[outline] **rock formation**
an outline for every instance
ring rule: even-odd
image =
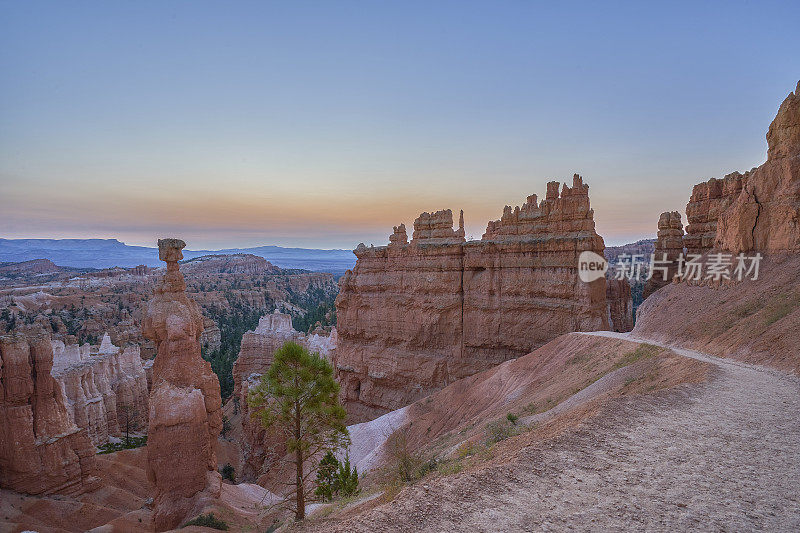
[[[701,254],[713,248],[716,239],[718,221],[720,217],[734,202],[743,189],[744,185],[749,177],[749,172],[743,175],[735,171],[721,179],[714,178],[694,186],[689,202],[686,207],[687,218],[686,235],[684,239],[684,244],[689,254]]]
[[[247,393],[250,386],[256,385],[272,363],[274,352],[288,341],[296,342],[310,351],[315,352],[330,360],[336,348],[337,338],[336,327],[329,331],[318,330],[306,335],[293,329],[291,315],[276,312],[261,317],[257,328],[243,336],[239,356],[233,366],[234,396],[238,401],[242,414],[242,435],[239,479],[246,481],[255,481],[265,471],[273,457],[268,451],[271,444],[265,431],[258,421],[250,419],[247,401]]]
[[[203,317],[203,331],[200,338],[201,346],[210,352],[221,349],[221,332],[215,321],[207,317]]]
[[[64,393],[66,407],[71,418],[79,428],[85,429],[92,443],[97,446],[108,442],[110,436],[120,436],[128,427],[132,432],[146,429],[148,418],[148,385],[138,346],[132,345],[122,349],[115,347],[106,334],[100,347],[80,346],[73,344],[65,345],[60,341],[53,341],[54,363],[52,374]]]
[[[631,291],[631,287],[627,279],[606,279],[607,285],[606,296],[608,312],[609,330],[619,332],[628,332],[632,330],[634,326],[633,315],[633,301]]]
[[[780,107],[767,132],[768,158],[764,164],[743,174],[733,173],[720,180],[712,180],[695,186],[687,210],[688,223],[685,244],[690,253],[701,253],[712,248],[736,253],[757,251],[766,252],[800,252],[800,81],[795,92],[789,94]]]
[[[678,260],[683,251],[684,242],[683,237],[684,233],[680,213],[674,210],[673,212],[663,212],[659,218],[657,238],[654,251],[655,267],[651,277],[646,284],[643,293],[645,298],[654,291],[672,282],[678,271]]]
[[[395,228],[388,247],[367,247],[361,244],[354,252],[358,259],[355,268],[340,279],[340,293],[336,301],[339,339],[334,361],[351,422],[366,420],[405,405],[456,380],[527,353],[565,332],[608,329],[605,279],[588,284],[577,280],[578,255],[585,250],[603,254],[603,239],[596,233],[586,185],[576,174],[571,188],[565,185],[559,194],[559,182],[549,182],[546,198],[539,203],[533,194],[521,208],[506,207],[500,220],[490,222],[481,241],[464,242],[463,215],[455,231],[451,210],[423,214],[415,221],[412,242],[405,244],[403,225]]]
[[[209,364],[201,358],[200,338],[203,322],[199,306],[185,294],[185,282],[178,266],[185,243],[176,239],[158,240],[160,259],[167,263],[167,270],[146,308],[142,328],[144,335],[155,342],[158,352],[153,367],[148,436],[148,477],[156,486],[154,505],[154,525],[159,531],[173,528],[200,511],[221,493],[221,476],[217,471],[216,444],[222,425],[220,389],[219,383]]]
[[[84,429],[78,428],[70,418],[60,386],[51,375],[53,351],[50,339],[46,334],[27,337],[16,335],[0,337],[0,487],[30,494],[67,493],[80,492],[94,486],[95,451]]]

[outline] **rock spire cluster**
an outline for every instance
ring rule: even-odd
[[[386,247],[359,246],[354,252],[358,263],[340,279],[340,293],[336,301],[338,342],[334,360],[351,421],[363,421],[410,403],[454,381],[529,352],[565,332],[609,329],[609,316],[605,279],[583,284],[577,277],[578,257],[584,250],[603,255],[604,241],[596,232],[586,184],[575,174],[571,187],[554,181],[548,184],[546,198],[540,202],[534,194],[520,207],[505,206],[501,219],[489,222],[482,240],[465,242],[463,211],[454,230],[451,209],[421,214],[414,223],[413,238],[408,243],[404,225],[396,226]],[[620,314],[630,313],[627,295],[619,293],[619,304],[613,310],[617,324],[628,323]]]

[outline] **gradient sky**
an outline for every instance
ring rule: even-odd
[[[766,158],[765,132],[778,107],[800,78],[800,2],[660,2],[649,8],[645,3],[456,1],[394,2],[26,2],[0,2],[0,237],[114,237],[132,244],[153,245],[158,236],[180,236],[194,249],[271,244],[351,249],[359,242],[386,244],[392,225],[411,222],[422,211],[464,208],[468,233],[479,239],[489,219],[500,218],[504,204],[519,205],[531,192],[544,196],[546,181],[582,174],[589,185],[598,231],[610,245],[654,235],[659,212],[684,208],[694,183],[761,164]]]

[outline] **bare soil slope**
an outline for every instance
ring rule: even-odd
[[[627,395],[609,401],[592,417],[570,430],[566,412],[530,432],[502,442],[494,458],[454,475],[428,478],[403,490],[393,501],[305,525],[307,531],[449,531],[628,530],[666,531],[696,529],[797,531],[800,527],[800,445],[800,382],[796,377],[766,368],[681,350],[677,351],[688,361],[700,359],[715,366],[708,383],[683,385],[645,394]],[[550,431],[552,425],[560,426],[563,431]],[[607,334],[616,338],[631,338],[620,334]]]
[[[743,361],[767,365],[800,374],[800,254],[779,255],[764,258],[757,281],[727,282],[719,286],[707,285],[699,286],[686,283],[674,283],[659,290],[646,299],[639,308],[634,335]]]

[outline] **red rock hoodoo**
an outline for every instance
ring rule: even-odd
[[[222,425],[221,403],[219,382],[209,363],[201,358],[200,336],[203,330],[203,321],[199,306],[185,294],[185,281],[177,266],[186,243],[176,239],[163,239],[158,241],[160,258],[167,263],[167,271],[146,308],[142,328],[144,336],[154,341],[158,351],[152,370],[148,440],[148,477],[156,486],[154,505],[154,525],[159,531],[173,528],[197,513],[221,494],[221,476],[217,471],[216,444]]]
[[[657,238],[654,250],[655,268],[651,278],[644,287],[643,294],[645,298],[654,291],[672,282],[678,271],[678,258],[683,253],[684,241],[684,232],[680,212],[663,212],[659,218]]]
[[[75,493],[91,488],[96,479],[92,475],[95,469],[95,450],[84,429],[77,427],[70,417],[60,385],[51,375],[53,363],[53,348],[48,335],[20,336],[0,336],[0,487],[30,494]]]
[[[463,213],[457,230],[453,230],[453,216],[450,210],[422,214],[414,223],[413,239],[408,244],[403,224],[395,228],[388,247],[356,247],[357,265],[340,279],[340,293],[336,300],[338,340],[334,361],[352,422],[365,420],[410,403],[454,381],[529,352],[565,332],[609,329],[605,279],[586,284],[578,280],[578,257],[584,250],[603,255],[604,241],[596,232],[586,184],[575,174],[572,187],[554,182],[548,184],[546,198],[540,202],[533,194],[521,208],[506,207],[500,220],[490,222],[481,241],[464,242]]]

